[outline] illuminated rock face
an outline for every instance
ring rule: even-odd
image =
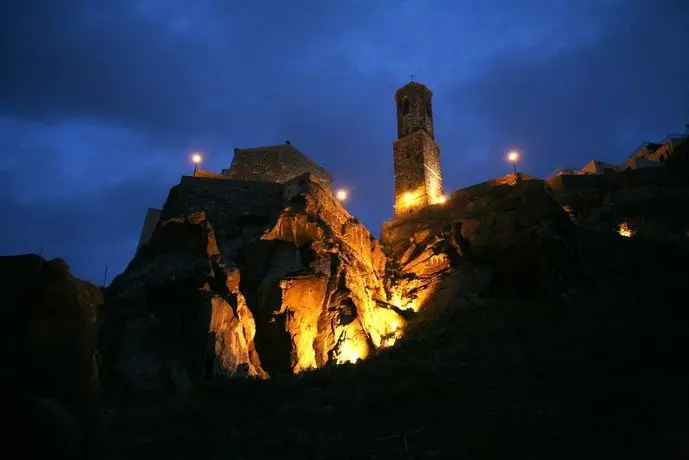
[[[256,322],[240,290],[240,270],[220,255],[215,234],[204,213],[195,213],[183,217],[168,219],[156,232],[154,241],[141,249],[122,275],[116,278],[106,292],[105,304],[100,316],[100,344],[103,360],[103,372],[111,384],[129,391],[143,391],[168,387],[182,388],[216,374],[265,377],[254,343]]]
[[[455,192],[446,203],[430,206],[414,214],[384,223],[381,241],[390,256],[389,290],[410,303],[415,310],[425,307],[430,301],[437,302],[449,296],[470,294],[524,296],[532,297],[557,291],[567,283],[569,274],[576,272],[581,262],[577,253],[580,242],[577,238],[573,223],[562,207],[547,190],[541,180],[522,176],[518,183],[509,176]]]
[[[101,323],[104,369],[109,381],[134,391],[170,386],[181,388],[216,375],[265,377],[365,359],[378,348],[392,344],[404,323],[402,306],[385,289],[386,257],[378,241],[316,180],[302,179],[284,187],[281,201],[259,189],[266,205],[252,209],[249,215],[243,202],[232,215],[232,201],[220,208],[209,184],[193,197],[184,190],[173,190],[163,211],[162,224],[156,229],[149,244],[141,248],[124,273],[116,278],[108,289]],[[241,183],[243,198],[250,191]],[[222,188],[231,182],[223,179]]]
[[[310,182],[307,193],[296,196],[261,237],[241,252],[247,282],[244,288],[248,301],[257,318],[257,345],[264,367],[271,372],[297,372],[334,363],[353,362],[368,356],[376,349],[387,344],[404,320],[391,304],[384,286],[386,259],[381,247],[364,226],[349,215],[335,198],[317,185]]]
[[[162,214],[162,225],[154,231],[150,244],[143,246],[125,272],[108,289],[102,324],[105,371],[136,388],[159,387],[169,381],[178,388],[218,374],[263,377],[358,361],[395,342],[416,310],[466,294],[535,296],[560,290],[582,261],[574,222],[539,179],[511,176],[455,192],[447,202],[430,206],[385,224],[380,244],[317,180],[303,177],[283,185],[241,182],[234,188],[231,179],[208,183],[187,181],[171,192]]]

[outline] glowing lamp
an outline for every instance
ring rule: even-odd
[[[443,195],[442,195],[437,198],[436,202],[440,204],[444,204],[447,200],[447,197]]]
[[[515,175],[517,174],[516,163],[519,159],[520,155],[518,151],[513,150],[508,153],[507,158],[510,162],[512,162]]]
[[[348,191],[345,189],[338,189],[335,194],[336,198],[340,201],[346,201],[348,198]]]
[[[406,204],[410,204],[414,201],[414,197],[410,192],[406,192],[403,197]]]
[[[202,156],[198,153],[193,153],[191,157],[191,159],[194,164],[193,176],[197,176],[196,175],[198,169],[198,165],[202,160]]]

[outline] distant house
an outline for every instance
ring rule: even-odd
[[[632,156],[625,161],[619,168],[620,171],[624,171],[643,168],[659,166],[663,163],[646,157]]]
[[[592,160],[579,170],[579,174],[591,174],[600,175],[618,171],[618,166],[613,164],[604,162],[597,160]]]
[[[575,175],[580,174],[578,169],[574,168],[558,168],[552,173],[550,177],[552,177],[562,175]]]
[[[600,175],[614,172],[658,166],[662,165],[667,159],[678,147],[689,139],[689,125],[686,132],[681,135],[667,135],[661,143],[647,142],[640,145],[622,164],[618,165],[597,160],[592,160],[583,167],[579,169],[571,168],[561,168],[555,171],[550,177],[561,175],[581,175],[585,174]]]

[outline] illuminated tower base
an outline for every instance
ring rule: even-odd
[[[431,99],[432,93],[426,86],[412,82],[397,90],[395,97],[397,104],[398,138],[393,145],[395,185],[395,196],[394,213],[396,217],[418,210],[426,206],[444,201],[442,186],[442,174],[440,164],[440,150],[434,139]]]

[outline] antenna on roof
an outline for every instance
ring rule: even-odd
[[[291,142],[288,140],[285,141],[286,145],[291,145]]]

